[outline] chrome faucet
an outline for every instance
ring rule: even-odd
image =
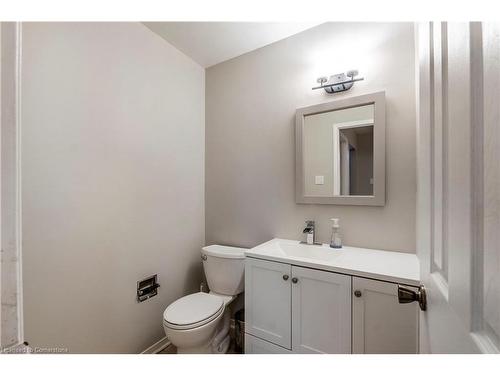
[[[315,225],[315,221],[311,220],[308,220],[304,223],[306,223],[306,226],[303,231],[303,234],[306,234],[306,241],[301,241],[304,243],[306,243],[311,244],[311,243],[307,241],[307,236],[308,234],[312,234],[312,239],[313,237],[312,244],[315,244],[316,242],[316,236]]]

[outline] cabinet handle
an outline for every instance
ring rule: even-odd
[[[298,278],[294,277],[292,279],[292,283],[296,284],[298,282]]]
[[[285,274],[284,276],[283,274],[283,280],[287,281],[289,278],[289,276]]]
[[[359,298],[360,296],[361,298],[362,294],[360,290],[356,290],[354,293],[355,296]]]

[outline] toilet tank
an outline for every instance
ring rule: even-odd
[[[243,292],[244,288],[244,255],[245,249],[242,248],[218,245],[210,245],[202,248],[203,267],[210,291],[219,294],[234,296]]]

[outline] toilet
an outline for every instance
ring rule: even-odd
[[[163,324],[166,335],[172,344],[176,346],[178,354],[197,353],[214,353],[223,354],[228,351],[230,343],[229,329],[230,325],[230,312],[229,305],[244,289],[244,253],[245,249],[241,248],[217,245],[202,247],[201,255],[205,274],[210,289],[209,293],[199,292],[187,295],[171,303],[165,310],[163,316]]]

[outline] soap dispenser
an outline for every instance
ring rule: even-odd
[[[337,218],[331,218],[332,224],[332,232],[330,244],[330,247],[338,249],[342,248],[342,243],[340,235],[340,228],[339,219]]]

